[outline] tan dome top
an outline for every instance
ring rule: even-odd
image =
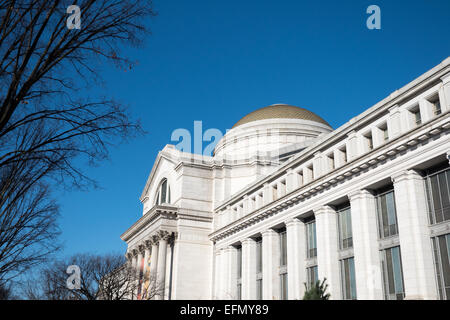
[[[233,127],[234,128],[249,122],[260,120],[280,118],[289,119],[298,119],[314,121],[320,123],[324,124],[331,127],[326,121],[316,114],[308,110],[303,108],[290,105],[282,104],[276,104],[261,108],[250,113],[245,116],[236,123]]]

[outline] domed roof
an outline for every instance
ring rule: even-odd
[[[233,127],[234,128],[247,123],[254,121],[261,120],[278,118],[291,119],[298,119],[314,121],[320,123],[324,124],[331,127],[326,121],[316,114],[308,110],[303,108],[285,104],[276,104],[261,108],[250,113],[245,116],[236,123]]]

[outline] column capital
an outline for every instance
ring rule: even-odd
[[[228,253],[234,251],[236,248],[234,246],[230,245],[228,246],[223,249],[225,253]]]
[[[358,135],[357,134],[355,130],[350,131],[347,135],[347,136],[349,139],[354,138]]]
[[[133,258],[133,254],[130,252],[126,252],[125,256],[127,261],[131,261]]]
[[[399,106],[400,105],[396,104],[392,106],[388,109],[390,115],[391,114],[398,113],[399,111]]]
[[[265,237],[274,236],[276,233],[277,232],[272,229],[268,229],[266,230],[261,232],[261,234],[263,238]]]
[[[153,244],[152,240],[150,239],[146,239],[145,241],[144,239],[144,243],[143,241],[145,247],[147,248],[145,249],[151,249],[151,248]]]
[[[145,251],[145,247],[146,249],[144,242],[142,242],[142,243],[138,245],[138,252],[139,254],[143,254]]]
[[[247,238],[242,241],[241,242],[242,246],[246,246],[257,242],[253,239],[251,238]]]
[[[159,240],[168,241],[170,239],[171,233],[170,233],[167,231],[163,230],[159,230],[157,233],[157,235],[159,239]]]
[[[150,238],[153,245],[157,245],[159,241],[159,236],[156,234],[155,234],[150,237]]]
[[[334,214],[336,213],[334,209],[330,206],[328,205],[326,205],[313,209],[314,214],[316,217],[322,214]]]
[[[136,247],[132,247],[130,251],[133,256],[133,257],[138,255],[138,251]]]
[[[294,218],[287,220],[285,223],[286,227],[288,228],[299,225],[303,224],[300,220],[296,218]]]
[[[445,75],[441,77],[441,79],[444,85],[447,84],[449,84],[450,82],[450,73],[449,73],[445,74]]]
[[[360,190],[356,190],[349,193],[347,195],[350,201],[350,202],[354,201],[358,199],[367,198],[373,197],[372,193],[366,189],[362,189]]]
[[[404,170],[393,174],[391,177],[391,179],[394,184],[400,182],[404,180],[411,180],[415,179],[418,180],[422,180],[423,178],[419,173],[413,170]]]

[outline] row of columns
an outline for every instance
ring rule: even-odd
[[[426,205],[427,202],[423,177],[413,170],[406,170],[392,176],[394,188],[405,293],[405,299],[434,299],[438,297]],[[355,268],[357,299],[383,299],[383,285],[378,232],[376,200],[373,194],[364,188],[348,194],[351,209],[353,240],[353,253]],[[336,211],[330,206],[324,205],[314,210],[317,239],[317,262],[319,279],[326,278],[331,299],[342,299],[339,261],[338,224]],[[300,220],[295,218],[285,222],[287,239],[288,299],[302,299],[306,280],[306,243],[305,224]],[[262,267],[263,299],[280,299],[280,292],[279,256],[280,252],[279,234],[273,229],[262,231]],[[215,297],[221,299],[237,299],[236,273],[237,265],[236,247],[230,246],[216,250],[216,268]],[[256,243],[254,238],[248,238],[241,241],[242,249],[242,299],[256,299]]]
[[[136,270],[136,281],[140,281],[140,276],[142,259],[144,259],[144,264],[142,272],[143,277],[149,284],[148,290],[153,290],[152,293],[148,293],[147,296],[152,295],[154,299],[160,300],[164,300],[164,295],[166,279],[167,253],[169,242],[174,237],[174,233],[162,230],[160,230],[155,234],[144,240],[134,248],[130,249],[126,256],[133,269]],[[141,287],[136,286],[136,291],[133,296],[136,298],[139,290],[143,298],[145,287],[145,281],[144,281]],[[147,273],[149,274],[149,279],[144,278]],[[150,265],[148,265],[148,261],[150,258]]]

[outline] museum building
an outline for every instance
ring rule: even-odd
[[[140,279],[135,299],[147,299],[151,285],[147,275],[162,287],[155,299],[302,299],[305,290],[318,280],[326,279],[331,299],[450,299],[450,57],[443,62],[336,129],[310,110],[284,104],[276,104],[256,110],[240,119],[217,144],[211,156],[183,152],[168,144],[159,152],[140,198],[143,206],[142,217],[121,235],[121,239],[127,243],[127,260],[136,269]]]

